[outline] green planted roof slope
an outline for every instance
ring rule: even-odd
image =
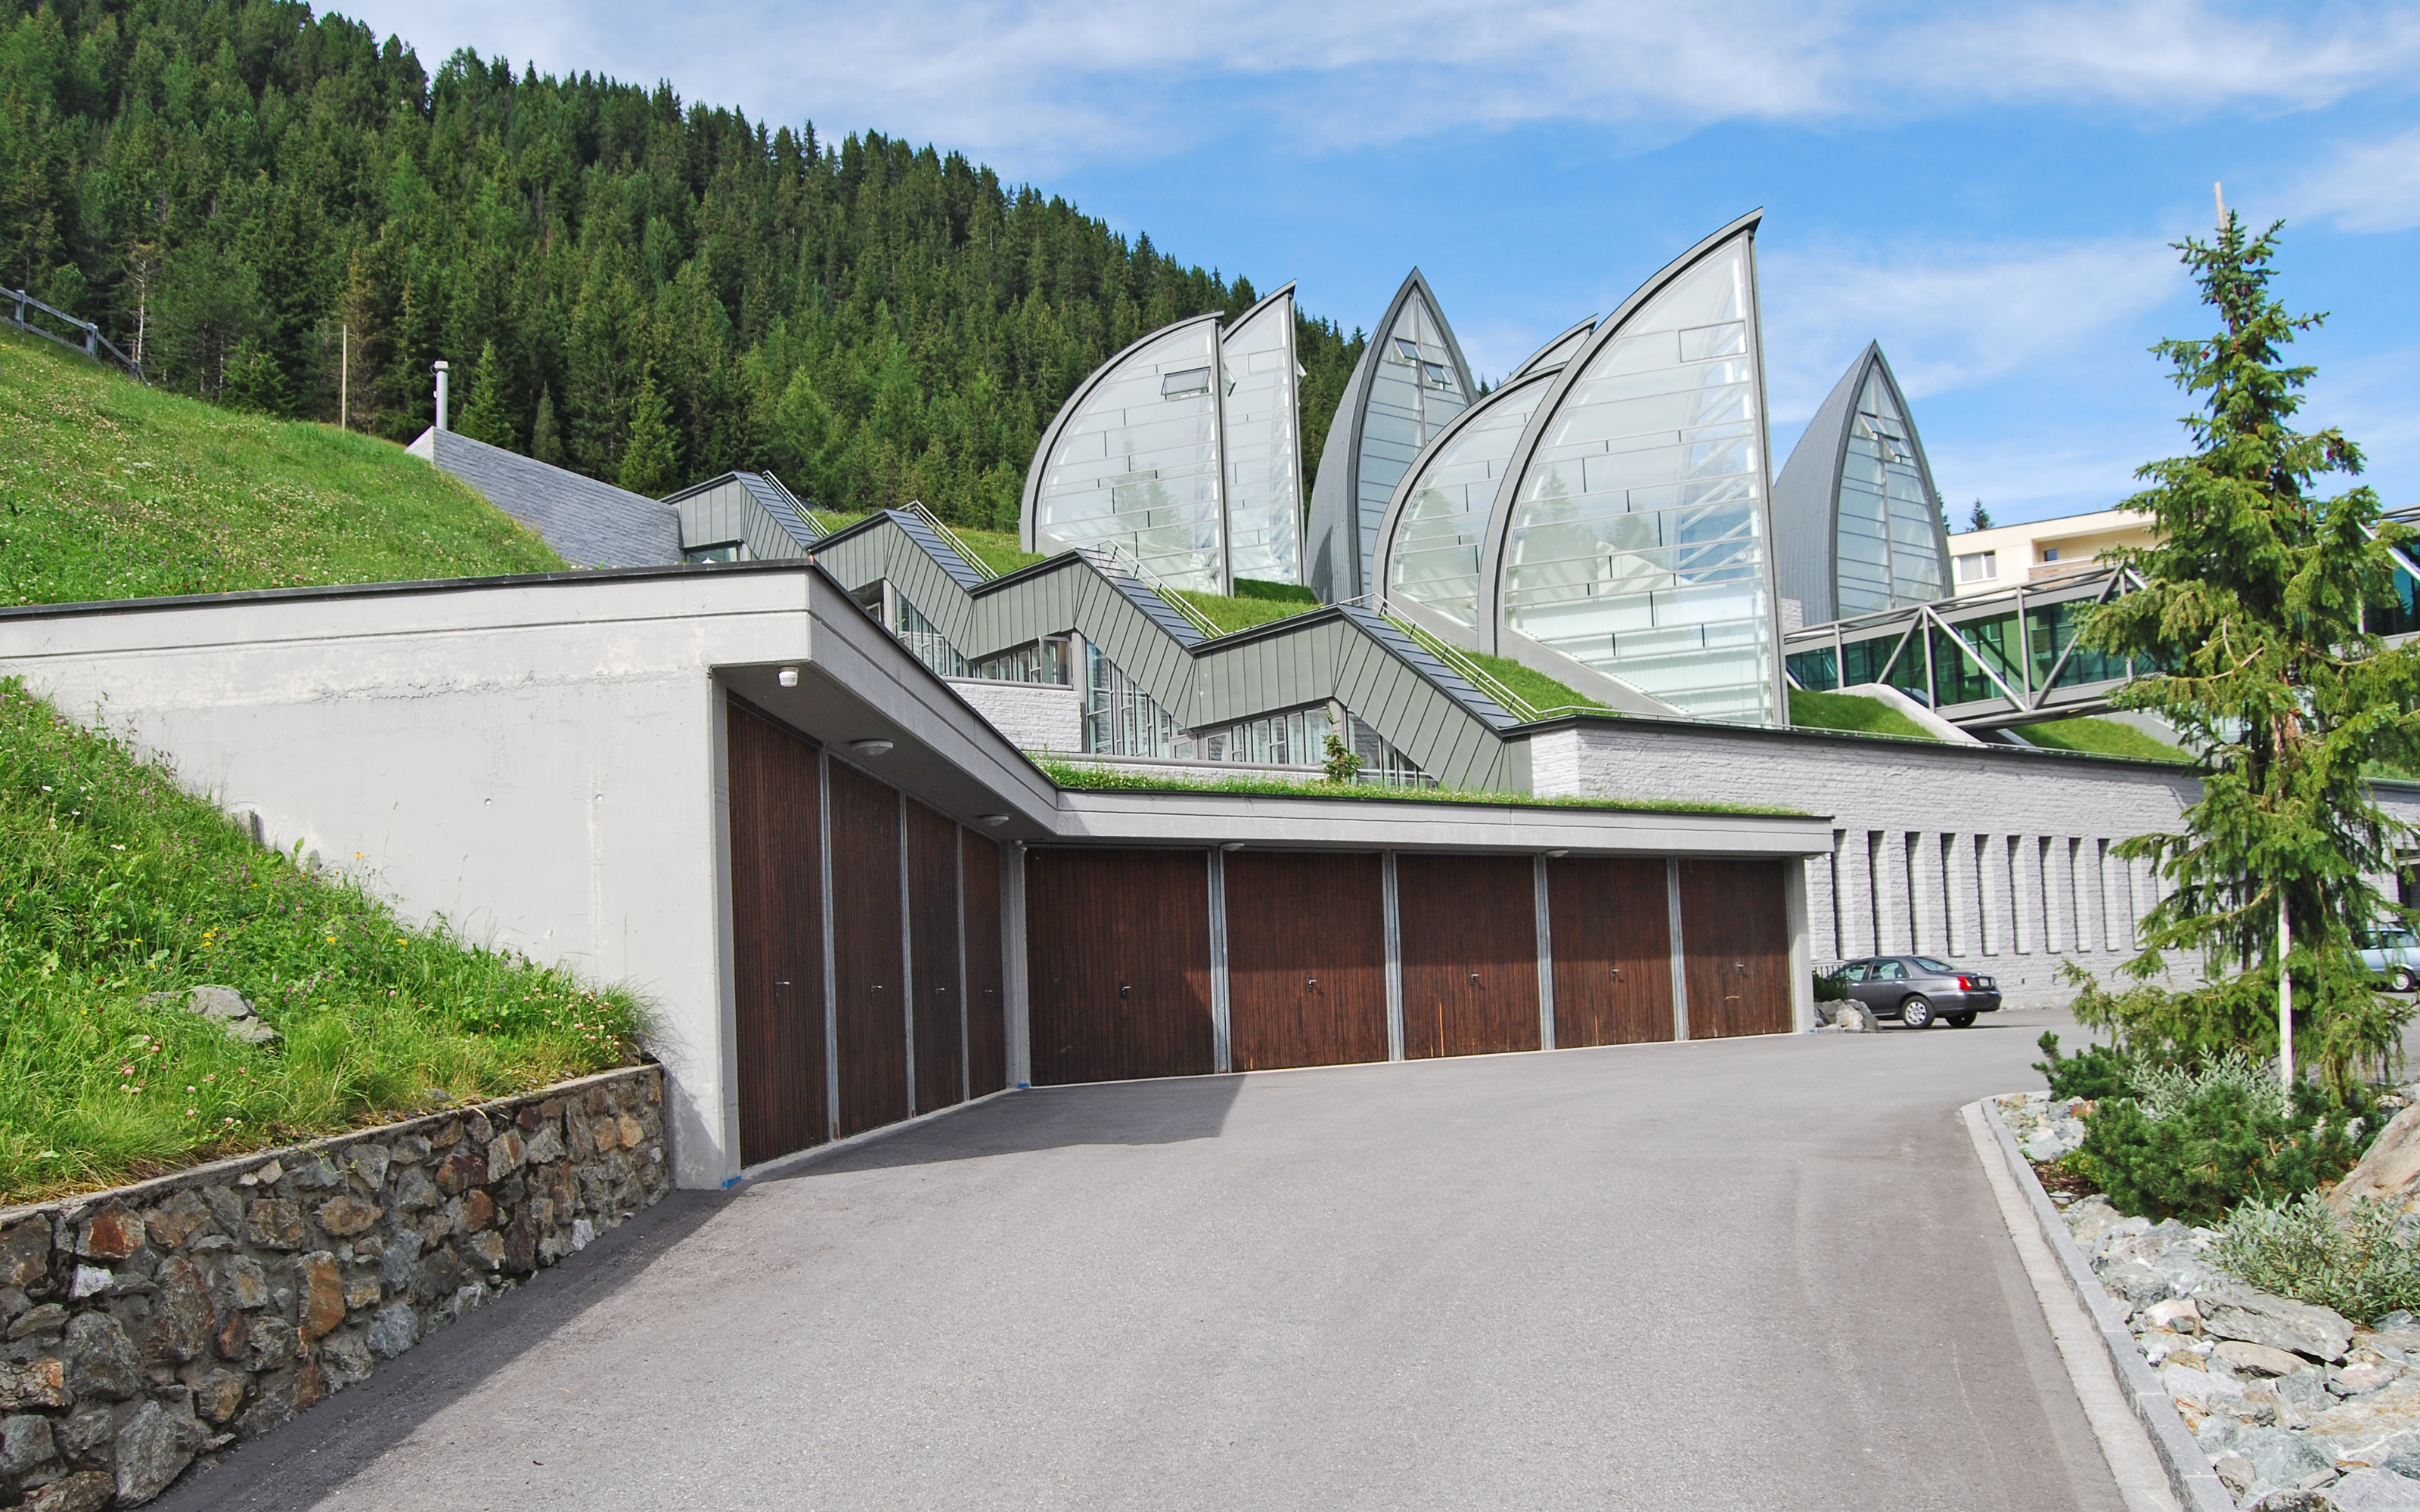
[[[1789,694],[1791,722],[1795,727],[1834,730],[1933,741],[1939,738],[1898,710],[1877,700],[1854,694],[1822,692],[1792,688]]]
[[[0,682],[0,1205],[119,1181],[430,1106],[433,1088],[458,1099],[508,1094],[623,1062],[640,1013],[634,999],[517,958],[401,922],[360,886],[259,846],[215,808],[106,734],[86,731],[9,680]],[[284,1041],[268,1047],[241,1043],[182,1006],[184,993],[201,983],[235,988]]]
[[[2024,725],[2016,733],[2031,745],[2043,748],[2184,764],[2192,760],[2183,750],[2132,725],[2112,719],[2080,717]]]
[[[390,443],[319,424],[245,415],[144,387],[37,337],[0,332],[0,567],[8,604],[69,602],[319,584],[455,578],[561,569],[565,563],[541,541],[464,486]]]

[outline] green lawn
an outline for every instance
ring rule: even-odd
[[[2133,726],[2111,719],[2083,717],[2023,725],[2015,732],[2029,743],[2042,748],[2175,763],[2190,763],[2192,758],[2180,748]]]
[[[568,975],[402,922],[357,884],[256,845],[210,802],[182,791],[166,771],[138,760],[113,737],[85,730],[11,681],[0,682],[0,1205],[136,1179],[196,1161],[334,1131],[430,1105],[432,1088],[462,1099],[516,1092],[624,1062],[640,1020],[640,1006],[623,991],[595,991]],[[235,1042],[212,1021],[143,998],[209,982],[239,990],[285,1041],[262,1048]]]
[[[1860,695],[1792,689],[1789,693],[1791,723],[1795,727],[1835,730],[1935,741],[1939,738],[1900,711],[1880,701]]]
[[[10,332],[0,335],[0,563],[8,603],[54,603],[300,585],[490,575],[559,569],[565,564],[543,542],[459,483],[387,442],[321,425],[242,415],[152,390],[37,338]]]
[[[1568,710],[1605,714],[1615,713],[1609,707],[1585,696],[1558,680],[1508,657],[1465,651],[1464,655],[1513,693],[1544,715]]]

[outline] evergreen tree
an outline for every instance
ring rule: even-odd
[[[2362,452],[2335,428],[2305,435],[2290,428],[2315,368],[2284,364],[2281,349],[2325,316],[2289,316],[2270,292],[2278,225],[2249,239],[2229,212],[2213,242],[2179,244],[2223,328],[2211,337],[2160,343],[2180,388],[2202,398],[2200,412],[2185,418],[2195,451],[2140,470],[2153,486],[2126,502],[2153,516],[2156,545],[2112,553],[2149,584],[2094,614],[2083,641],[2149,671],[2115,695],[2119,705],[2159,713],[2202,755],[2203,795],[2186,812],[2184,832],[2134,837],[2118,854],[2150,860],[2175,889],[2145,917],[2141,975],[2157,973],[2168,950],[2200,955],[2210,986],[2171,995],[2147,990],[2092,1001],[2140,1050],[2191,1057],[2241,1047],[2289,1062],[2295,1044],[2279,1042],[2279,955],[2284,954],[2302,1048],[2335,1085],[2393,1056],[2412,1010],[2376,993],[2354,953],[2356,936],[2395,912],[2367,878],[2392,872],[2407,834],[2374,803],[2364,772],[2370,763],[2411,764],[2420,746],[2420,645],[2388,649],[2365,625],[2365,606],[2395,599],[2391,550],[2413,538],[2408,528],[2381,519],[2377,496],[2365,486],[2324,499],[2311,492],[2318,477],[2359,472]]]
[[[555,466],[565,466],[567,462],[555,417],[551,389],[542,388],[533,424],[530,455],[538,460]]]
[[[629,434],[621,463],[618,481],[621,487],[653,497],[672,490],[677,474],[671,407],[649,376],[642,378],[633,404]]]
[[[1985,531],[1993,528],[1993,520],[1982,501],[1978,499],[1974,502],[1970,514],[1969,530],[1976,532]]]
[[[483,346],[470,394],[454,428],[474,440],[508,449],[517,443],[505,408],[504,393],[504,370],[492,340]]]

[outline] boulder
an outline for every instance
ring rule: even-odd
[[[257,1017],[253,1004],[231,987],[206,984],[194,987],[184,994],[162,993],[148,995],[143,999],[146,1004],[163,1006],[178,1004],[180,996],[187,1011],[220,1023],[229,1038],[247,1044],[270,1044],[279,1041],[279,1034]]]
[[[96,1471],[77,1473],[49,1484],[28,1494],[23,1504],[22,1512],[99,1512],[107,1505],[116,1489],[114,1479],[108,1473]]]
[[[2304,1369],[2306,1362],[2299,1355],[2265,1345],[2239,1339],[2228,1339],[2218,1344],[2213,1352],[2237,1370],[2257,1376],[2280,1377],[2292,1375]]]
[[[2405,1108],[2380,1133],[2366,1154],[2326,1196],[2331,1207],[2340,1214],[2350,1211],[2357,1200],[2391,1201],[2409,1210],[2420,1193],[2420,1104]]]
[[[2420,1512],[2420,1482],[2382,1469],[2359,1469],[2328,1488],[2328,1498],[2344,1512]]]
[[[2197,1334],[2200,1330],[2200,1316],[2195,1303],[2188,1298],[2176,1298],[2150,1305],[2144,1314],[2147,1327],[2172,1331],[2179,1334]]]
[[[2252,1464],[2255,1474],[2248,1492],[2257,1500],[2276,1493],[2297,1493],[2315,1481],[2334,1477],[2336,1469],[2331,1458],[2302,1434],[2273,1427],[2242,1427],[2226,1432],[2215,1449],[2242,1457]],[[2310,1504],[2324,1508],[2325,1502]]]
[[[2353,1326],[2334,1310],[2279,1297],[2239,1283],[2226,1282],[2205,1288],[2195,1298],[2206,1334],[2216,1338],[2243,1340],[2332,1363],[2343,1360],[2351,1341]]]
[[[134,1506],[156,1497],[179,1475],[209,1436],[192,1417],[173,1413],[155,1401],[146,1400],[116,1435],[115,1461],[118,1504]]]

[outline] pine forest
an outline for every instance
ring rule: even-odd
[[[0,280],[99,324],[161,385],[229,406],[410,440],[432,419],[431,362],[450,362],[458,429],[652,495],[732,468],[769,469],[820,506],[850,512],[921,500],[954,523],[1014,529],[1024,474],[1040,432],[1077,381],[1150,329],[1209,310],[1238,314],[1257,298],[1252,283],[1191,265],[962,157],[868,131],[834,141],[649,88],[592,76],[555,78],[461,51],[429,76],[407,43],[292,0],[0,0]],[[1299,321],[1305,485],[1363,337],[1306,316]]]

